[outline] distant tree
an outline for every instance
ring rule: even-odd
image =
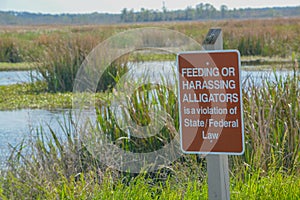
[[[203,18],[204,5],[205,4],[201,3],[197,5],[196,6],[196,13],[197,19]]]
[[[220,9],[221,13],[221,18],[225,18],[226,16],[227,11],[228,13],[228,7],[225,5],[221,5]]]
[[[163,6],[161,10],[151,10],[144,8],[136,12],[133,9],[129,10],[125,8],[121,10],[121,14],[98,13],[82,14],[47,14],[23,12],[7,11],[0,11],[0,25],[24,25],[69,24],[107,24],[125,22],[132,22],[169,21],[180,20],[219,19],[234,18],[238,19],[253,18],[282,17],[293,17],[300,16],[300,6],[294,7],[284,7],[262,8],[230,9],[225,5],[220,6],[220,10],[218,10],[212,5],[208,3],[200,3],[193,7],[190,6],[183,10],[176,10],[172,11],[168,10],[163,1]]]
[[[183,20],[191,20],[195,19],[195,9],[193,9],[193,8],[189,6],[189,8],[188,6],[185,10],[185,19]]]
[[[134,9],[132,9],[128,12],[127,17],[128,15],[128,22],[136,22],[136,17],[134,11]]]
[[[216,12],[217,11],[215,7],[214,9],[214,6],[208,3],[207,2],[204,6],[204,10],[205,12],[206,18],[212,18]]]
[[[123,22],[127,22],[128,20],[128,12],[126,8],[124,8],[121,12],[121,21]]]

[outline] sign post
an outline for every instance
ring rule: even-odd
[[[209,199],[229,199],[229,180],[228,155],[243,155],[244,146],[241,87],[240,78],[240,56],[238,51],[234,50],[222,50],[223,46],[222,33],[221,29],[211,29],[206,37],[203,45],[205,49],[213,50],[215,51],[183,52],[178,54],[177,58],[177,62],[179,73],[178,82],[179,90],[180,124],[181,147],[184,153],[197,154],[206,154],[208,175]]]
[[[230,198],[230,182],[229,173],[228,156],[219,154],[220,155],[207,155],[206,157],[207,163],[208,179],[209,199],[212,200],[222,199],[223,200],[229,200]],[[210,50],[208,49],[217,50],[222,50],[223,48],[223,41],[222,32],[219,28],[220,31],[218,35],[214,33],[212,33],[214,29],[211,29],[206,38],[207,39],[208,38],[213,34],[213,35],[218,41],[213,42],[213,43],[206,40],[205,40],[203,44],[205,49]]]

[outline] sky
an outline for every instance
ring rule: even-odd
[[[94,12],[105,13],[121,13],[122,8],[133,9],[138,12],[141,8],[157,10],[161,10],[164,4],[167,10],[185,9],[189,6],[195,7],[198,3],[208,3],[219,9],[221,5],[226,5],[229,9],[238,8],[253,8],[285,6],[300,6],[300,0],[231,0],[225,0],[221,1],[217,0],[149,0],[0,0],[0,11],[25,11],[37,13],[47,13],[51,14],[72,13],[90,13]]]

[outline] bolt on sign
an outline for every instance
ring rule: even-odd
[[[179,96],[180,127],[181,147],[184,153],[211,154],[222,154],[241,155],[244,151],[244,144],[243,121],[242,104],[240,62],[240,55],[238,51],[234,50],[222,50],[219,51],[183,52],[177,55],[178,78]]]

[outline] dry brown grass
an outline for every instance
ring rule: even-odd
[[[6,39],[11,39],[16,41],[16,45],[25,46],[29,48],[29,51],[35,51],[36,45],[54,42],[56,37],[80,37],[82,41],[94,40],[96,44],[119,32],[133,28],[150,27],[161,27],[176,30],[185,34],[191,37],[201,44],[209,28],[215,27],[219,27],[223,29],[224,37],[224,48],[237,49],[243,39],[247,44],[246,48],[252,48],[250,46],[257,43],[257,39],[262,52],[253,52],[266,56],[271,56],[275,55],[285,57],[289,56],[293,51],[300,55],[300,49],[299,45],[300,41],[300,18],[273,18],[271,19],[231,20],[203,21],[177,22],[143,23],[137,24],[100,25],[92,25],[80,26],[76,25],[72,26],[68,25],[26,26],[4,26],[0,27],[0,36],[5,36]]]

